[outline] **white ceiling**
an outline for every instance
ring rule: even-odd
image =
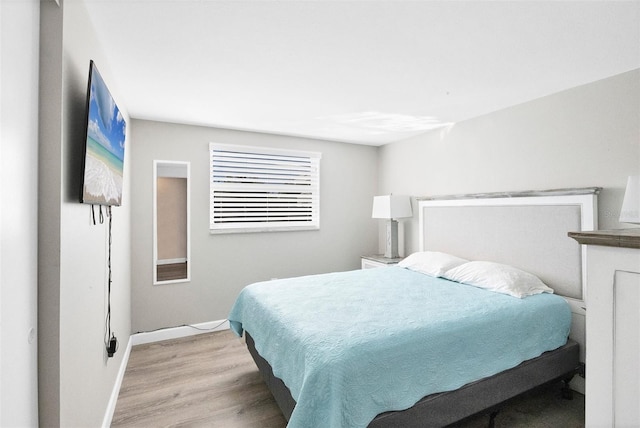
[[[109,62],[108,66],[121,103],[131,117],[378,145],[403,139],[440,125],[464,120],[640,67],[640,1],[366,1],[308,1],[126,0],[84,0]]]

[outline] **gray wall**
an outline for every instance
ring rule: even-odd
[[[38,125],[35,119],[38,113],[38,68],[39,0],[26,0],[9,2],[0,0],[1,81],[0,134],[0,237],[0,427],[21,427],[38,426],[37,378],[37,262],[37,206]]]
[[[40,426],[98,426],[102,425],[130,332],[130,206],[129,178],[131,174],[129,149],[126,150],[122,207],[113,208],[112,291],[112,328],[120,340],[120,351],[112,359],[107,359],[104,341],[107,300],[107,224],[92,225],[90,206],[78,203],[84,138],[85,108],[89,60],[94,59],[127,120],[127,112],[118,95],[117,79],[108,68],[109,61],[102,51],[83,2],[65,1],[60,8],[54,1],[43,1],[41,6],[40,63],[40,101],[39,122],[40,158],[38,199],[39,231],[38,325],[39,329],[38,356]]]
[[[640,69],[623,74],[555,94],[480,117],[458,123],[448,129],[432,132],[403,141],[381,147],[379,154],[379,190],[381,194],[389,192],[419,196],[518,190],[535,190],[559,188],[596,186],[604,188],[599,199],[599,229],[633,227],[617,222],[628,175],[640,174]],[[418,250],[417,227],[417,214],[413,219],[404,224],[407,253]]]
[[[377,221],[371,218],[372,197],[376,194],[377,172],[377,148],[373,147],[281,136],[139,120],[132,122],[132,166],[134,173],[132,182],[132,332],[148,331],[153,329],[225,319],[236,296],[245,285],[261,280],[360,268],[360,255],[375,252],[377,245]],[[209,235],[209,142],[321,151],[321,227],[319,231],[307,231]],[[152,171],[154,159],[161,160],[188,161],[191,165],[191,283],[152,285]]]

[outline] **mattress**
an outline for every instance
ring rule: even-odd
[[[229,317],[231,328],[240,336],[245,329],[254,338],[256,350],[271,364],[275,376],[283,380],[297,403],[289,421],[289,427],[325,426],[330,427],[364,427],[377,415],[384,412],[409,408],[424,396],[454,389],[510,368],[566,343],[571,321],[570,309],[563,298],[550,294],[541,294],[520,299],[441,279],[397,267],[319,275],[258,283],[246,287],[239,295]]]

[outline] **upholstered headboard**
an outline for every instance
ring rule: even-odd
[[[575,314],[584,316],[585,276],[586,267],[584,249],[566,234],[571,231],[597,229],[597,198],[600,188],[584,188],[541,191],[458,195],[418,198],[420,249],[446,252],[471,260],[486,260],[508,264],[537,275],[558,294],[566,298]]]

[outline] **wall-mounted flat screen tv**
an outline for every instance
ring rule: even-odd
[[[87,114],[82,184],[80,199],[82,203],[102,205],[113,205],[120,206],[122,201],[123,175],[126,123],[94,62],[90,61],[86,108]]]

